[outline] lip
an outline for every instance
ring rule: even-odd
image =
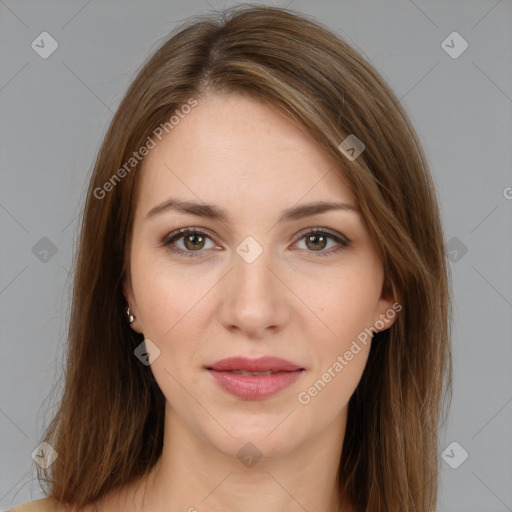
[[[296,364],[281,358],[270,356],[265,356],[257,359],[250,359],[243,357],[233,357],[218,361],[207,369],[217,384],[226,391],[240,398],[247,400],[262,400],[274,395],[297,381],[305,370]],[[271,371],[276,372],[269,375],[239,375],[234,371],[257,372]]]
[[[296,364],[281,358],[273,356],[265,356],[255,359],[240,356],[222,359],[206,368],[219,371],[232,371],[236,370],[243,371],[261,372],[266,371],[287,371],[289,372],[304,369]]]

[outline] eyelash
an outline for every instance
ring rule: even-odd
[[[212,239],[206,232],[193,228],[183,228],[169,234],[162,240],[161,245],[166,247],[170,252],[185,256],[186,257],[198,257],[202,250],[192,251],[179,249],[172,245],[174,242],[187,235],[195,234]],[[313,228],[306,232],[301,234],[295,243],[299,242],[308,236],[318,235],[327,237],[339,244],[339,247],[334,250],[327,251],[323,250],[319,251],[306,251],[313,253],[315,257],[325,257],[331,254],[339,252],[350,245],[350,241],[345,237],[341,237],[330,231],[323,228]]]

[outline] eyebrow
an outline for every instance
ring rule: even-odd
[[[170,198],[150,209],[144,218],[150,218],[156,215],[170,210],[216,220],[228,223],[229,220],[227,212],[218,206],[187,200],[183,200],[175,198]],[[356,206],[346,203],[323,201],[319,201],[294,207],[284,210],[280,217],[278,222],[291,221],[300,219],[306,217],[321,214],[328,211],[337,210],[360,212]]]

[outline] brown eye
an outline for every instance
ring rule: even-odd
[[[324,229],[311,229],[307,232],[302,234],[302,236],[299,240],[300,243],[303,239],[305,241],[306,251],[310,253],[315,253],[314,256],[327,256],[337,252],[350,245],[350,241],[345,237],[331,232]],[[334,241],[334,250],[325,250],[330,241]]]
[[[197,233],[187,235],[183,237],[185,247],[190,250],[195,250],[200,249],[204,247],[205,239],[206,238]]]
[[[205,233],[199,230],[188,228],[183,228],[169,235],[162,241],[162,245],[167,247],[172,252],[189,257],[200,256],[203,251],[207,240],[211,240],[211,237]],[[183,238],[183,247],[178,246],[178,242]],[[216,244],[212,244],[214,248]]]
[[[207,240],[212,240],[208,233],[192,228],[184,228],[170,234],[162,241],[162,245],[167,247],[171,252],[188,257],[202,256],[200,255],[205,252]],[[345,237],[331,232],[324,229],[310,229],[301,236],[297,243],[305,239],[306,252],[314,253],[314,256],[328,256],[341,250],[349,245],[350,241]],[[325,250],[328,246],[330,241],[334,243],[334,247],[329,247],[330,250]],[[177,243],[183,239],[183,244],[181,248]],[[213,244],[208,248],[215,248],[215,244]]]
[[[320,250],[324,249],[327,244],[327,237],[326,237],[322,235],[313,234],[306,237],[306,245],[311,249],[315,250],[320,249]]]

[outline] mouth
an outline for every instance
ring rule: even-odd
[[[281,372],[279,371],[273,371],[271,370],[259,372],[251,372],[240,370],[226,370],[233,374],[240,375],[261,376],[263,376],[275,374]],[[211,369],[213,371],[217,371],[219,370],[215,370]]]
[[[219,371],[238,371],[259,374],[257,373],[270,372],[294,371],[304,369],[299,365],[282,358],[271,356],[263,356],[256,359],[252,359],[242,356],[237,356],[220,360],[207,367],[207,369]]]
[[[268,398],[296,382],[306,370],[294,363],[283,359],[269,356],[265,356],[258,359],[250,359],[243,357],[236,357],[221,360],[205,369],[211,374],[214,380],[223,390],[244,400],[260,400]]]

